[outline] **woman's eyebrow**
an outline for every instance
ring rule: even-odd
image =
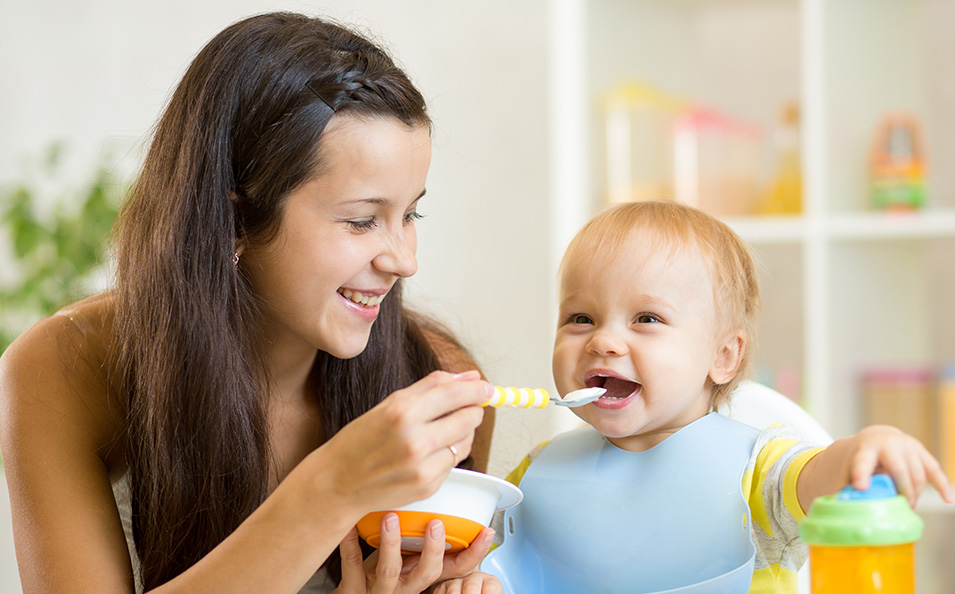
[[[351,204],[370,204],[378,206],[382,205],[386,205],[392,202],[392,200],[384,197],[368,197],[366,198],[356,198],[347,202]],[[427,189],[424,189],[415,199],[411,201],[411,205],[417,202],[426,195]]]

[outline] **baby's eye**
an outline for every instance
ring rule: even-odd
[[[656,315],[647,313],[643,313],[636,316],[635,321],[636,323],[641,324],[657,323],[662,321]]]
[[[593,320],[588,316],[584,314],[575,314],[569,317],[571,323],[576,324],[593,324]]]
[[[405,224],[410,224],[417,220],[421,220],[425,216],[415,210],[406,214],[404,217]]]

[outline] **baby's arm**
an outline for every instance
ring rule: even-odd
[[[955,492],[937,461],[917,439],[892,426],[874,425],[865,428],[855,435],[838,440],[812,458],[803,469],[797,482],[797,493],[801,507],[806,511],[816,497],[832,494],[849,484],[860,490],[867,489],[872,475],[877,472],[889,474],[894,480],[900,493],[905,496],[913,507],[927,482],[933,485],[947,503],[955,503]]]

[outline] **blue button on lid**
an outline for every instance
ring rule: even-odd
[[[869,489],[863,490],[858,490],[850,485],[844,488],[836,494],[836,499],[840,501],[866,501],[886,499],[896,497],[898,493],[893,480],[890,476],[883,474],[876,474],[871,477]]]

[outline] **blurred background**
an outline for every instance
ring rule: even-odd
[[[109,282],[109,265],[100,248],[123,190],[133,178],[154,121],[191,58],[210,37],[238,18],[272,10],[299,11],[349,22],[386,45],[426,95],[435,122],[434,155],[419,231],[419,272],[409,284],[409,301],[457,331],[493,383],[551,389],[550,351],[555,323],[555,270],[565,244],[583,221],[608,203],[662,197],[693,203],[725,219],[749,242],[760,262],[765,311],[760,329],[757,379],[803,405],[836,438],[872,422],[891,422],[922,438],[955,476],[955,189],[955,90],[949,64],[954,51],[955,0],[487,0],[477,3],[407,0],[296,2],[171,0],[161,3],[109,0],[0,0],[0,336],[3,345],[38,317]],[[535,443],[575,424],[575,416],[552,407],[544,411],[499,411],[490,472],[503,477]],[[920,593],[948,592],[955,578],[944,562],[955,532],[955,512],[928,496],[919,511],[931,521],[918,553]],[[0,550],[0,591],[16,591],[12,544],[8,536]]]

